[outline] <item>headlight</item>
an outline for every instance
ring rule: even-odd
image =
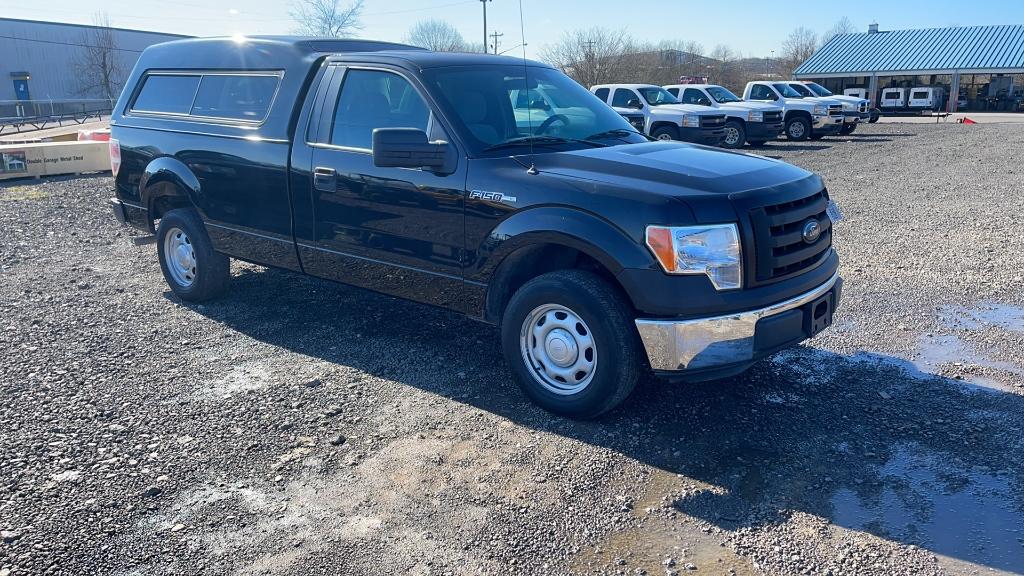
[[[763,122],[763,112],[759,111],[749,111],[747,120],[750,122]]]
[[[843,103],[843,110],[846,111],[856,111],[857,109],[857,105],[850,103]]]
[[[699,116],[693,115],[684,115],[682,122],[682,127],[700,127],[700,121]]]
[[[664,270],[670,274],[705,274],[711,281],[716,290],[740,289],[742,282],[742,263],[738,229],[736,224],[721,224],[717,225],[678,227],[648,226],[646,230],[646,243]]]
[[[828,109],[826,105],[820,104],[816,104],[813,109],[813,115],[828,115]]]

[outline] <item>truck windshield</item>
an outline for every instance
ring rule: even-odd
[[[679,100],[669,92],[663,88],[657,87],[642,87],[637,89],[647,102],[652,106],[656,106],[668,104],[680,104]]]
[[[737,96],[726,88],[719,86],[707,86],[707,91],[716,102],[721,103],[741,102],[742,100]]]
[[[450,120],[474,156],[493,150],[521,145],[533,145],[537,153],[648,141],[646,137],[639,133],[621,116],[591,93],[559,71],[545,67],[510,65],[484,65],[431,68],[424,70],[423,77],[428,89],[434,96],[445,117]]]
[[[830,91],[822,86],[813,82],[809,82],[804,84],[804,85],[818,96],[823,97],[833,96],[834,94]]]
[[[792,83],[788,85],[803,97],[815,97],[816,95],[808,88],[802,84],[798,83]]]
[[[805,97],[795,90],[789,85],[785,83],[775,83],[773,85],[778,92],[785,98],[802,98]]]

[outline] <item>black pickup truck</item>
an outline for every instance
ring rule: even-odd
[[[286,269],[456,311],[500,327],[501,345],[516,382],[542,407],[572,417],[594,417],[622,403],[646,370],[676,379],[702,380],[738,374],[760,358],[811,337],[830,325],[842,288],[830,230],[837,213],[819,176],[776,160],[675,142],[652,142],[580,85],[545,64],[500,56],[442,53],[382,42],[268,37],[178,40],[144,50],[112,115],[111,154],[115,177],[114,212],[119,220],[155,234],[160,267],[172,291],[184,301],[216,298],[228,288],[230,258]],[[521,112],[515,104],[535,97],[554,104]]]

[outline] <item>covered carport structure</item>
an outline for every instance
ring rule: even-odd
[[[974,97],[965,101],[990,109],[1018,111],[1022,101],[1020,94],[1024,77],[1024,25],[994,25],[887,31],[878,31],[878,24],[872,24],[868,32],[836,35],[794,71],[794,78],[819,81],[837,93],[848,87],[867,88],[869,99],[876,104],[879,89],[902,83],[913,84],[942,85],[947,88],[949,96],[947,110],[955,113],[965,77]]]

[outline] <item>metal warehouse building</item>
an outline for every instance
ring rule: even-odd
[[[115,80],[123,82],[140,54],[149,45],[182,38],[178,35],[114,28],[5,18],[0,18],[0,117],[40,115],[52,110],[59,112],[77,108],[110,106],[108,95],[95,86],[94,78],[97,72],[89,69],[90,64],[105,53],[112,57],[110,69],[121,72]]]
[[[944,109],[948,111],[1024,111],[1024,25],[975,26],[893,31],[880,31],[877,24],[872,24],[867,33],[842,34],[833,38],[794,71],[795,78],[815,80],[838,94],[849,88],[867,88],[867,97],[878,105],[880,90],[888,88],[942,87],[948,97]]]

